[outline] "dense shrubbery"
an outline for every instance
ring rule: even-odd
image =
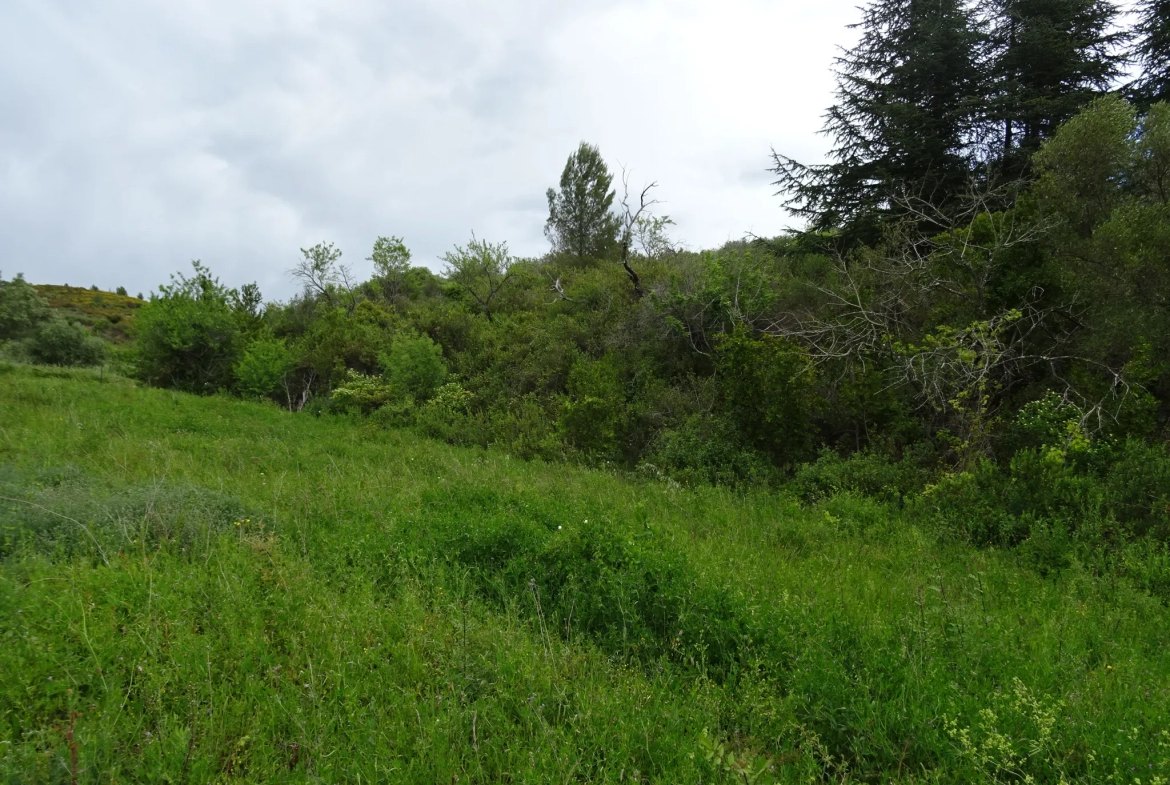
[[[64,317],[51,310],[48,303],[19,275],[11,281],[0,280],[0,342],[7,342],[6,350],[12,356],[35,363],[68,366],[89,366],[101,364],[106,355],[106,344],[76,322],[67,321]]]
[[[409,253],[399,238],[380,238],[373,252],[378,274],[357,285],[331,244],[307,249],[296,273],[306,290],[289,302],[263,304],[254,286],[228,290],[201,265],[163,287],[135,316],[137,373],[153,384],[202,393],[229,391],[309,412],[349,412],[456,444],[496,448],[521,457],[575,461],[693,485],[779,485],[787,482],[806,504],[844,493],[909,507],[938,531],[983,545],[1019,547],[1046,558],[1167,538],[1168,455],[1163,442],[1170,413],[1170,319],[1166,319],[1170,225],[1163,179],[1170,166],[1170,109],[1159,103],[1142,114],[1118,98],[1099,98],[1042,145],[1034,159],[1034,183],[932,216],[885,216],[882,237],[867,245],[825,233],[734,243],[713,252],[676,251],[662,233],[669,223],[608,222],[597,231],[625,233],[600,256],[564,248],[541,259],[513,259],[504,245],[476,239],[449,254],[444,275],[408,266]],[[26,350],[46,362],[92,362],[79,330],[57,322]],[[4,328],[14,337],[44,313],[15,282],[7,287]]]

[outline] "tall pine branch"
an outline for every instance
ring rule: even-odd
[[[808,219],[813,230],[845,229],[860,236],[871,235],[882,218],[893,210],[897,197],[909,194],[942,209],[967,187],[974,161],[969,138],[980,109],[983,86],[979,60],[980,34],[967,6],[957,0],[874,0],[863,11],[861,42],[837,59],[837,101],[827,112],[824,132],[835,141],[828,164],[807,166],[774,152],[774,172],[789,209]]]

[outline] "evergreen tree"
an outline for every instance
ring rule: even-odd
[[[1136,49],[1136,58],[1142,67],[1142,73],[1136,85],[1135,95],[1139,104],[1147,106],[1160,101],[1170,101],[1170,0],[1144,0],[1140,6],[1140,20],[1137,26],[1138,42]]]
[[[1064,123],[1101,92],[1107,90],[1118,75],[1125,58],[1120,48],[1128,34],[1112,28],[1119,10],[1110,0],[990,0],[987,8],[991,54],[990,77],[996,89],[989,106],[989,118],[1001,145],[1001,153],[1008,176],[1022,174],[1032,153]]]
[[[861,42],[837,60],[837,102],[827,113],[825,132],[833,138],[832,163],[820,166],[806,166],[774,153],[776,183],[789,197],[786,205],[810,220],[814,229],[863,226],[891,208],[890,199],[904,193],[943,208],[967,184],[973,167],[969,141],[983,90],[979,59],[980,34],[968,8],[961,0],[873,0],[863,11]]]
[[[616,246],[618,226],[618,219],[610,211],[615,195],[611,187],[613,179],[597,147],[581,142],[580,146],[568,159],[560,179],[560,190],[549,189],[547,193],[549,212],[545,233],[556,252],[564,253],[580,261],[603,258],[611,253]]]

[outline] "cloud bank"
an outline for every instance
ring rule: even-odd
[[[377,2],[370,0],[173,0],[164,4],[142,0],[11,0],[0,7],[0,264],[5,277],[23,271],[31,281],[149,290],[197,257],[232,286],[256,279],[267,297],[286,298],[296,289],[285,273],[307,244],[335,241],[361,274],[376,235],[403,235],[417,262],[438,268],[438,256],[472,235],[506,241],[518,256],[544,253],[545,189],[556,184],[567,156],[582,139],[598,145],[612,168],[628,167],[633,186],[655,179],[679,240],[694,248],[714,246],[749,233],[774,235],[792,222],[775,196],[767,168],[771,146],[806,160],[820,160],[829,143],[816,133],[832,92],[831,63],[838,45],[852,42],[853,3],[746,0],[547,3],[536,0]]]

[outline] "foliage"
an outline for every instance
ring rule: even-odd
[[[380,288],[382,295],[392,303],[402,292],[410,266],[411,253],[400,237],[392,236],[390,237],[378,237],[368,260],[373,263],[375,271],[374,279]]]
[[[80,324],[69,322],[58,316],[54,316],[40,326],[35,335],[23,341],[21,349],[32,362],[51,365],[72,366],[92,366],[101,364],[106,355],[106,344],[101,339],[94,337]]]
[[[812,398],[811,394],[813,369],[797,347],[783,340],[766,336],[758,339],[739,332],[728,337],[719,344],[718,368],[729,415],[746,441],[768,454],[778,465],[787,466],[806,458],[813,446]]]
[[[1141,66],[1141,74],[1134,86],[1135,95],[1143,105],[1170,101],[1170,4],[1165,0],[1144,0],[1139,4],[1140,20],[1136,28],[1138,39],[1136,47],[1136,58]]]
[[[559,190],[549,189],[547,193],[549,212],[545,233],[555,252],[566,255],[578,263],[605,258],[616,248],[618,228],[617,218],[610,212],[615,194],[611,187],[613,179],[597,147],[581,142],[577,150],[569,156],[560,179]]]
[[[170,780],[341,781],[591,781],[734,782],[761,769],[778,782],[841,781],[1125,781],[1140,770],[1143,782],[1170,776],[1166,703],[1156,697],[1170,686],[1165,605],[1148,591],[1167,575],[1162,549],[1129,547],[1118,560],[1069,565],[1044,577],[1015,553],[934,542],[892,509],[844,495],[805,509],[775,493],[671,486],[440,445],[401,431],[374,430],[349,418],[296,416],[273,406],[138,387],[97,371],[8,367],[0,391],[6,426],[0,433],[0,641],[0,777],[14,781]]]
[[[206,267],[196,260],[191,277],[176,272],[169,285],[160,286],[159,293],[140,309],[134,323],[137,346],[138,374],[149,383],[192,392],[209,393],[228,388],[234,383],[232,373],[241,348],[239,323],[231,307],[231,291],[214,278]]]
[[[141,297],[133,297],[126,295],[125,291],[112,292],[96,291],[88,288],[63,285],[36,285],[36,290],[49,304],[57,312],[69,321],[79,322],[96,334],[116,344],[123,344],[131,340],[131,325],[135,315],[144,302]]]
[[[864,7],[860,43],[837,59],[837,101],[827,112],[824,133],[833,139],[832,163],[809,167],[774,153],[776,183],[788,197],[788,206],[811,220],[814,229],[823,230],[872,220],[874,212],[889,208],[891,198],[907,191],[942,208],[966,188],[974,154],[968,141],[976,125],[984,83],[978,60],[979,36],[969,4],[952,0],[934,3],[927,13],[916,0],[875,0]]]
[[[9,282],[0,278],[0,340],[14,340],[32,336],[50,317],[49,305],[38,293],[36,289],[25,281],[21,273]]]
[[[492,303],[513,274],[512,268],[513,258],[509,255],[506,243],[494,244],[474,237],[466,246],[458,246],[452,251],[446,253],[442,258],[446,266],[445,273],[447,278],[473,299],[488,320],[492,319]]]
[[[395,337],[388,353],[382,355],[379,359],[386,380],[399,396],[410,397],[419,402],[424,402],[431,398],[444,383],[448,373],[441,348],[426,335],[399,334]]]
[[[296,365],[296,359],[284,342],[269,335],[257,337],[247,345],[233,369],[238,391],[246,397],[261,398],[273,395],[287,388],[289,377]]]

